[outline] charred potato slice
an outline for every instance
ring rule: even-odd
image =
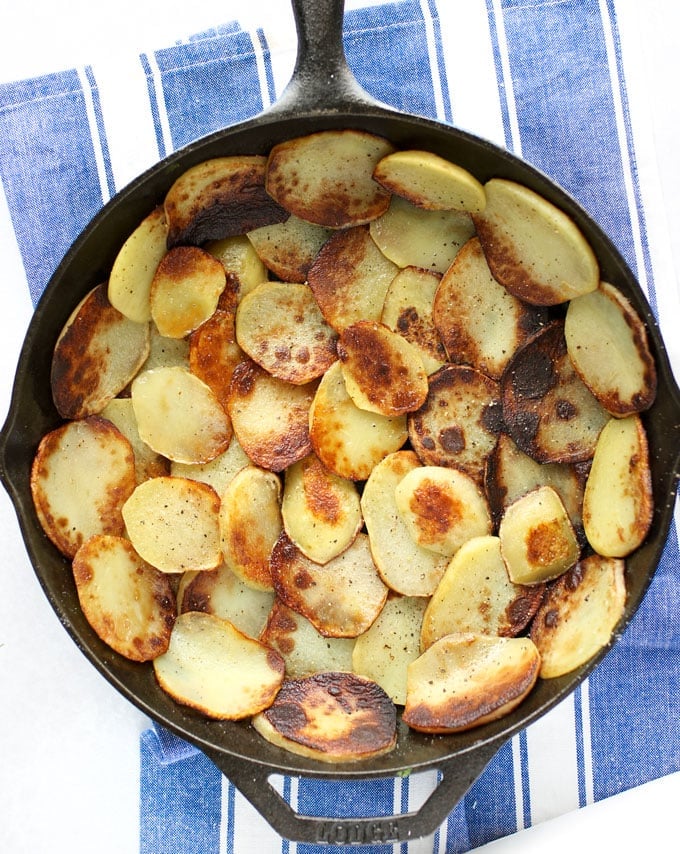
[[[285,222],[263,227],[249,232],[247,236],[263,264],[279,279],[290,282],[305,282],[310,268],[322,246],[331,235],[333,230],[302,220],[292,214]]]
[[[170,461],[162,455],[157,453],[145,442],[140,438],[131,398],[112,399],[101,412],[101,416],[112,422],[117,429],[128,439],[134,454],[136,482],[140,483],[148,478],[166,475],[170,473]]]
[[[228,404],[231,379],[236,367],[246,356],[236,341],[235,328],[235,317],[233,312],[219,308],[189,336],[189,367],[192,373],[210,387],[221,406],[226,411]]]

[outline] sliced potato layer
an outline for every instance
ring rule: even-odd
[[[167,458],[153,450],[149,445],[140,438],[131,398],[115,398],[108,403],[101,412],[101,416],[112,422],[117,429],[128,439],[132,448],[134,455],[136,478],[137,484],[151,477],[163,476],[170,473],[170,462]]]
[[[262,262],[279,279],[290,282],[305,282],[311,265],[322,246],[332,233],[330,229],[302,220],[292,214],[285,222],[263,227],[250,232],[247,236]]]
[[[223,409],[227,410],[232,375],[236,367],[246,356],[236,341],[234,312],[218,308],[213,315],[189,336],[189,365],[191,372],[209,386]]]
[[[236,473],[245,466],[251,464],[251,460],[242,449],[237,439],[233,437],[226,451],[204,464],[189,464],[172,462],[170,472],[174,476],[183,477],[203,482],[213,487],[218,496],[222,496]]]
[[[236,292],[242,296],[261,283],[268,280],[268,270],[257,254],[254,247],[245,234],[238,234],[218,240],[208,241],[203,248],[220,261],[224,267],[228,280],[233,281]]]

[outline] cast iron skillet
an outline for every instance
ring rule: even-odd
[[[615,634],[619,637],[640,604],[662,552],[671,521],[679,468],[680,397],[657,326],[635,277],[607,237],[575,201],[540,172],[501,149],[461,131],[422,118],[401,114],[372,100],[357,84],[346,64],[342,44],[343,3],[339,0],[292,0],[299,40],[297,63],[290,84],[275,107],[253,119],[200,140],[159,163],[113,198],[77,239],[54,274],[32,318],[21,353],[9,414],[0,437],[0,476],[15,505],[27,551],[46,596],[75,643],[105,678],[145,714],[203,751],[241,791],[281,835],[292,840],[349,844],[391,842],[422,837],[434,831],[481,773],[498,749],[513,735],[548,711],[575,689],[607,651],[573,673],[554,680],[540,681],[527,699],[508,717],[463,734],[433,737],[413,732],[400,722],[397,747],[392,753],[366,762],[332,766],[295,756],[267,743],[245,723],[210,721],[172,701],[156,684],[151,666],[133,663],[117,655],[99,640],[81,614],[69,564],[46,539],[34,513],[29,486],[30,466],[40,438],[60,423],[50,393],[50,362],[53,345],[72,308],[91,287],[105,280],[119,246],[144,216],[161,201],[175,178],[193,164],[224,154],[265,154],[277,142],[318,130],[355,127],[386,136],[398,146],[427,148],[463,166],[484,181],[496,175],[525,183],[567,212],[584,232],[599,259],[603,278],[620,287],[646,321],[659,375],[658,401],[644,419],[650,442],[655,509],[651,531],[644,545],[629,559],[627,573],[628,597],[625,615]],[[435,769],[441,773],[441,782],[426,803],[415,814],[342,820],[332,816],[320,818],[296,814],[268,782],[273,773],[337,780],[367,779]]]

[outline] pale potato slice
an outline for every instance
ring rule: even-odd
[[[136,480],[134,454],[130,443],[111,422],[96,415],[88,418],[69,422],[47,433],[40,442],[32,463],[30,479],[31,492],[37,516],[46,534],[61,553],[72,558],[84,541],[96,534],[122,535],[125,531],[121,508],[135,488]]]
[[[313,449],[325,467],[341,477],[359,481],[367,479],[375,465],[387,455],[399,449],[407,440],[406,415],[390,417],[360,409],[355,405],[347,391],[340,362],[336,362],[328,370],[320,382],[309,411],[309,434]]]
[[[598,439],[592,464],[585,487],[583,503],[583,523],[587,540],[596,552],[606,557],[625,557],[641,545],[649,531],[654,508],[647,436],[639,415],[631,415],[621,419],[612,419],[605,425]]]
[[[211,614],[193,611],[179,615],[175,623],[167,652],[154,659],[153,666],[159,686],[178,702],[196,709],[211,718],[225,720],[239,720],[258,713],[272,703],[283,682],[284,664],[279,654],[258,641],[243,634],[228,621]]]
[[[337,334],[325,321],[309,286],[305,284],[274,282],[264,282],[241,298],[236,315],[236,338],[243,351],[269,373],[278,378],[298,385],[307,383],[321,376],[337,358],[336,347]]]
[[[191,372],[210,387],[223,409],[227,410],[232,375],[236,367],[246,356],[236,341],[234,312],[219,308],[189,336],[189,365]]]
[[[404,450],[390,454],[373,468],[364,486],[361,499],[361,506],[372,555],[380,575],[386,585],[396,592],[408,597],[428,597],[433,593],[446,568],[447,558],[417,544],[410,534],[397,508],[394,490],[405,475],[421,465],[414,451]]]
[[[377,617],[386,601],[388,590],[380,578],[372,559],[367,535],[360,533],[346,550],[323,566],[307,559],[284,532],[276,543],[271,556],[271,571],[277,597],[286,605],[307,618],[322,635],[329,637],[355,637],[367,629]]]
[[[322,131],[282,142],[274,146],[269,153],[266,174],[266,187],[271,197],[293,214],[302,219],[329,228],[343,228],[368,222],[383,213],[389,203],[390,194],[371,178],[373,169],[381,158],[394,151],[394,146],[384,138],[360,130],[345,129]]]
[[[616,287],[602,281],[597,290],[572,300],[567,308],[564,331],[568,353],[578,374],[606,410],[618,418],[648,409],[655,400],[657,381],[656,368],[650,351],[645,327],[641,319],[630,303]]]
[[[504,716],[517,707],[533,688],[539,673],[540,655],[534,643],[528,638],[520,637],[510,638],[492,637],[467,633],[457,633],[442,637],[408,667],[406,705],[401,719],[411,728],[428,733],[449,733],[465,731]]]
[[[151,321],[150,296],[151,283],[157,267],[167,251],[167,224],[163,208],[158,207],[145,217],[124,242],[112,265],[108,282],[108,299],[115,308],[131,320],[141,323]]]
[[[284,659],[287,679],[295,679],[325,671],[352,671],[352,653],[355,643],[355,638],[335,638],[322,636],[311,622],[276,599],[267,618],[267,622],[260,636],[262,642],[279,652]]]
[[[263,227],[249,232],[247,236],[264,265],[279,279],[290,282],[305,282],[311,265],[322,246],[332,233],[331,229],[305,221],[292,214],[285,222]]]
[[[150,340],[149,355],[140,370],[144,371],[157,368],[178,366],[190,369],[190,349],[188,339],[169,338],[160,334],[155,325],[150,323]]]
[[[205,463],[222,453],[228,446],[232,436],[232,429],[227,415],[212,391],[204,382],[184,368],[178,366],[148,370],[140,373],[132,383],[131,396],[140,437],[156,452],[178,462],[193,463]]]
[[[446,271],[455,258],[459,250],[474,234],[474,225],[470,215],[464,212],[427,210],[417,207],[405,199],[393,195],[388,209],[381,217],[370,223],[370,235],[384,256],[400,268],[411,266],[442,274]]]
[[[328,763],[351,762],[380,756],[392,750],[396,744],[396,710],[390,699],[376,683],[351,673],[323,672],[299,679],[285,681],[272,705],[251,720],[253,727],[268,741],[293,753]]]
[[[501,520],[498,533],[503,557],[510,578],[515,584],[532,585],[554,579],[572,567],[579,558],[580,550],[579,544],[565,508],[557,492],[550,486],[540,486],[519,498],[507,507]]]
[[[251,229],[285,220],[289,215],[265,190],[266,157],[259,155],[236,155],[210,159],[188,169],[174,183],[165,197],[164,208],[168,226],[168,247],[184,244],[202,245],[206,242],[244,234]]]
[[[228,280],[232,280],[237,293],[241,296],[245,295],[251,289],[269,278],[268,270],[257,254],[253,245],[245,234],[238,234],[219,240],[209,241],[202,247],[223,264]]]
[[[243,450],[235,436],[234,436],[226,450],[209,462],[204,464],[191,464],[171,462],[170,473],[174,476],[183,477],[203,482],[213,487],[218,495],[222,496],[227,487],[237,472],[245,466],[251,464],[251,460]]]
[[[114,398],[102,409],[101,416],[112,422],[116,427],[130,442],[134,454],[136,477],[137,484],[151,477],[162,476],[170,473],[170,460],[155,451],[145,442],[140,438],[131,398]]]
[[[161,335],[171,338],[184,338],[209,318],[217,307],[219,298],[226,286],[226,275],[222,264],[205,250],[194,246],[178,246],[169,250],[158,265],[152,281],[150,296],[151,317]]]
[[[443,276],[433,303],[434,323],[448,355],[449,360],[458,364],[467,364],[498,380],[518,347],[544,322],[544,313],[516,298],[494,279],[490,271],[479,241],[476,237],[469,240],[461,249],[451,266]]]
[[[509,180],[494,178],[485,183],[486,207],[481,214],[472,214],[477,232],[494,278],[520,299],[535,305],[556,305],[595,290],[599,283],[599,266],[593,250],[571,218],[541,195],[522,185]]]
[[[478,213],[484,210],[486,202],[484,187],[472,174],[460,166],[432,152],[420,150],[403,150],[392,153],[381,159],[374,169],[373,178],[391,192],[407,199],[417,206],[432,210],[460,210]]]
[[[148,661],[165,652],[168,646],[177,611],[175,597],[169,578],[142,560],[128,540],[122,537],[107,535],[95,535],[84,542],[75,555],[72,566],[80,605],[87,620],[98,636],[109,646],[121,655],[134,661]]]
[[[615,629],[623,617],[626,599],[625,565],[623,560],[594,554],[581,561],[548,587],[544,602],[533,620],[530,635],[541,655],[540,677],[548,679],[564,675],[583,665],[613,641]]]
[[[324,564],[342,552],[352,543],[363,524],[359,493],[354,482],[328,471],[314,454],[288,467],[286,471],[281,510],[283,525],[289,537],[305,556],[317,563]]]
[[[361,320],[379,321],[388,287],[400,269],[383,254],[372,239],[367,226],[358,226],[335,233],[323,246],[308,272],[308,281],[323,315],[329,325],[339,332],[351,324]]]
[[[485,495],[474,479],[457,469],[435,466],[420,466],[407,473],[395,487],[395,500],[398,511],[411,536],[417,544],[446,557],[452,557],[464,543],[471,538],[491,533],[492,527],[491,515]]]
[[[138,485],[123,506],[122,513],[129,539],[142,558],[162,572],[175,573],[187,571],[215,569],[222,561],[219,518],[219,498],[212,488],[206,484],[182,478],[169,476],[153,478]]]
[[[352,655],[353,672],[372,680],[382,687],[394,703],[403,705],[406,700],[407,667],[420,654],[419,641],[421,626],[427,600],[421,597],[391,596],[370,628],[356,639]]]
[[[460,632],[494,636],[516,636],[526,628],[542,601],[544,588],[540,585],[531,587],[516,585],[510,579],[501,553],[500,538],[487,535],[472,538],[462,545],[453,557],[427,606],[422,622],[420,642],[423,651],[444,636]]]
[[[53,400],[58,413],[65,419],[77,419],[99,414],[106,404],[125,388],[143,364],[149,354],[149,324],[130,320],[113,307],[108,300],[106,285],[99,285],[90,291],[73,312],[60,333],[53,351],[50,380]]]
[[[281,486],[278,475],[251,465],[243,468],[232,479],[222,496],[219,517],[222,547],[225,563],[244,583],[256,589],[273,590],[269,561],[271,552],[283,528],[280,505],[281,495]]]
[[[253,463],[263,468],[278,472],[309,454],[312,450],[309,432],[309,417],[310,409],[318,385],[314,382],[303,385],[294,385],[272,376],[254,362],[247,358],[234,369],[229,396],[228,409],[234,432],[241,446]]]

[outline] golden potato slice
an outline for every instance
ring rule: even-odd
[[[478,238],[468,241],[461,249],[452,265],[443,276],[433,303],[433,316],[435,325],[451,362],[469,365],[498,380],[518,347],[541,326],[544,319],[543,313],[513,296],[492,277]]]
[[[175,366],[148,370],[140,373],[132,383],[131,392],[133,406],[140,437],[156,452],[178,462],[193,463],[205,463],[214,458],[228,447],[232,434],[232,428],[227,415],[209,386],[185,368]]]
[[[499,535],[502,555],[510,578],[516,584],[531,585],[554,579],[573,566],[579,558],[580,548],[571,522],[558,493],[550,486],[540,486],[519,498],[506,508],[499,526]]]
[[[243,468],[232,479],[222,496],[219,518],[223,556],[227,565],[245,584],[260,590],[273,590],[269,561],[271,552],[283,528],[280,505],[281,487],[278,475],[251,465]]]
[[[636,549],[644,540],[651,524],[654,508],[647,436],[639,416],[632,415],[621,419],[612,419],[605,425],[598,439],[592,464],[585,487],[583,503],[583,523],[587,540],[596,552],[606,557],[624,557]]]
[[[423,651],[444,636],[461,632],[494,636],[516,636],[526,628],[542,601],[544,588],[540,584],[532,587],[516,585],[510,579],[501,553],[500,538],[488,535],[471,538],[454,555],[428,604],[422,621],[421,646]]]
[[[429,151],[415,150],[405,150],[392,153],[381,159],[374,169],[373,178],[389,191],[407,199],[417,206],[432,210],[461,210],[479,213],[483,211],[486,203],[484,187],[473,175],[463,168]]]
[[[212,488],[206,484],[182,478],[169,476],[150,479],[137,486],[123,506],[122,513],[130,541],[143,559],[163,572],[176,573],[188,570],[202,570],[215,569],[222,561],[219,518],[219,498]]]
[[[188,340],[171,338],[161,335],[154,324],[150,323],[150,341],[149,354],[141,369],[143,371],[164,367],[180,366],[188,369],[190,365],[190,349]]]
[[[372,171],[380,159],[395,150],[387,139],[359,130],[345,129],[322,131],[282,142],[273,147],[268,158],[266,174],[266,187],[271,197],[293,214],[302,219],[328,228],[343,228],[368,222],[383,213],[389,203],[390,194],[372,179]]]
[[[396,744],[396,710],[390,699],[376,683],[351,673],[341,672],[323,672],[302,679],[286,680],[272,705],[251,720],[253,727],[268,741],[290,752],[328,763],[349,762],[373,758],[391,751]]]
[[[97,534],[121,535],[125,532],[121,508],[135,488],[136,482],[134,454],[130,443],[111,422],[97,416],[66,423],[46,434],[40,442],[32,463],[30,479],[31,492],[37,516],[46,534],[61,553],[72,558],[84,541]]]
[[[183,477],[203,482],[213,487],[220,498],[236,473],[245,466],[251,464],[251,460],[244,452],[235,436],[234,436],[226,450],[209,462],[204,464],[191,464],[172,462],[170,472],[173,476]]]
[[[309,418],[310,408],[316,392],[317,384],[294,385],[272,376],[253,361],[246,359],[234,369],[229,396],[228,409],[234,432],[241,446],[253,463],[263,468],[278,472],[312,452],[309,431]]]
[[[256,714],[271,704],[280,688],[284,677],[284,663],[279,654],[258,641],[243,634],[228,621],[211,614],[193,611],[179,615],[175,623],[167,652],[153,660],[154,671],[161,688],[178,702],[196,709],[212,719],[237,720]]]
[[[520,449],[541,463],[552,462],[574,463],[592,458],[597,438],[609,416],[582,381],[574,369],[567,351],[562,321],[556,320],[534,335],[517,351],[507,367],[501,382],[504,420],[508,432]]]
[[[289,537],[305,556],[317,563],[324,564],[341,553],[352,543],[363,524],[359,493],[354,482],[328,471],[314,454],[288,467],[286,471],[281,510],[284,528]]]
[[[361,320],[380,321],[387,288],[400,269],[380,251],[372,239],[367,226],[359,226],[338,232],[325,243],[308,272],[308,281],[323,315],[329,325],[339,332],[351,324]]]
[[[131,320],[141,323],[151,321],[150,296],[151,284],[157,267],[167,251],[167,224],[163,208],[159,206],[147,215],[124,242],[113,263],[108,279],[108,299],[115,308]]]
[[[52,357],[50,381],[54,405],[64,419],[77,419],[99,414],[106,404],[125,388],[143,364],[149,353],[149,324],[130,320],[113,307],[108,300],[106,285],[99,285],[89,292],[72,313],[57,339]]]
[[[427,597],[433,593],[446,568],[447,558],[420,546],[414,541],[396,505],[395,494],[396,487],[405,475],[421,465],[415,453],[409,450],[393,452],[374,467],[364,486],[361,499],[361,506],[372,555],[379,573],[385,584],[396,592],[408,597]]]
[[[256,287],[241,299],[236,314],[236,338],[241,348],[258,364],[275,377],[298,385],[307,383],[321,376],[337,358],[336,347],[337,333],[325,322],[310,287],[305,284],[274,282],[265,282]]]
[[[209,386],[225,412],[228,405],[231,378],[236,367],[246,356],[236,341],[235,330],[235,316],[233,312],[218,308],[211,317],[189,335],[189,364],[191,372]]]
[[[325,671],[352,671],[352,653],[355,642],[355,638],[332,638],[321,635],[309,620],[289,608],[277,599],[274,603],[268,617],[267,622],[260,636],[262,642],[279,652],[284,659],[287,678],[294,679]]]
[[[207,320],[216,309],[220,296],[226,285],[226,275],[222,264],[205,250],[194,246],[177,246],[167,252],[159,264],[153,278],[150,295],[151,316],[161,335],[171,338],[183,338]]]
[[[340,362],[336,362],[326,373],[319,384],[309,412],[309,433],[313,450],[326,468],[343,478],[360,481],[367,478],[376,464],[387,455],[399,449],[407,440],[406,415],[390,417],[360,409],[355,405],[347,391]]]
[[[290,282],[305,282],[311,265],[322,246],[332,233],[331,229],[305,221],[292,214],[285,222],[263,227],[249,232],[247,236],[264,265],[279,279]]]
[[[490,268],[495,279],[517,297],[531,304],[548,306],[562,303],[596,289],[599,282],[599,266],[593,250],[571,218],[541,195],[520,184],[504,179],[494,178],[485,183],[486,207],[482,213],[473,215],[475,226]]]
[[[170,473],[170,462],[167,458],[156,452],[145,442],[140,438],[131,398],[114,398],[104,408],[101,413],[101,417],[111,421],[130,443],[134,454],[136,477],[136,482],[140,483],[148,478],[166,475]]]
[[[166,195],[164,206],[168,227],[168,248],[183,244],[201,245],[206,242],[244,234],[251,229],[285,220],[289,215],[265,190],[266,157],[260,155],[219,157],[202,162],[184,172],[174,183]]]
[[[100,638],[119,654],[134,661],[148,661],[165,652],[168,646],[177,611],[174,592],[168,577],[142,560],[126,538],[108,535],[95,535],[83,543],[75,555],[72,568],[80,605],[89,624]]]
[[[474,225],[468,213],[456,211],[437,211],[420,208],[403,198],[393,196],[388,209],[381,217],[370,223],[370,235],[384,256],[400,268],[411,266],[438,273],[444,273],[455,258],[460,248],[474,233]]]
[[[420,466],[407,473],[395,487],[395,500],[398,511],[411,536],[417,544],[446,557],[452,557],[469,538],[490,534],[492,529],[491,515],[485,495],[474,479],[457,469],[435,466]]]
[[[382,687],[394,703],[403,705],[406,700],[407,669],[409,664],[418,657],[420,630],[427,599],[419,597],[405,597],[396,595],[389,597],[377,618],[370,628],[355,640],[352,656],[352,665],[355,673],[372,680]]]
[[[275,591],[282,602],[308,619],[322,635],[329,637],[355,637],[367,629],[377,617],[386,601],[388,590],[380,578],[372,559],[367,536],[361,533],[343,553],[322,566],[306,558],[284,532],[276,543],[271,556],[271,568]]]
[[[257,254],[253,245],[245,234],[240,234],[208,242],[202,247],[220,261],[225,269],[228,281],[232,281],[235,290],[241,297],[254,287],[269,279],[268,270]]]
[[[612,642],[615,630],[624,613],[626,594],[624,560],[594,554],[581,561],[549,586],[544,601],[533,621],[530,634],[541,655],[540,677],[545,678],[557,677],[572,671],[588,661],[603,648]]]
[[[500,718],[517,707],[533,688],[539,672],[540,656],[534,643],[529,638],[510,638],[492,637],[467,633],[457,633],[442,637],[408,667],[406,702],[402,719],[410,728],[429,733],[444,733],[461,732]]]
[[[630,303],[616,287],[602,281],[598,289],[571,301],[567,309],[564,330],[568,353],[578,374],[605,409],[619,418],[648,409],[655,400],[657,381],[656,370],[653,357],[650,351],[644,324]]]

